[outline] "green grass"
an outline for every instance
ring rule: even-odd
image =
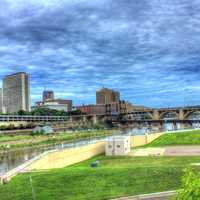
[[[33,137],[29,135],[20,135],[12,136],[14,135],[10,136],[12,135],[9,136],[5,135],[1,135],[0,138],[0,142],[16,141],[19,140],[27,139],[31,139]]]
[[[184,145],[200,145],[200,130],[193,130],[195,131],[190,131],[174,133],[167,133],[163,135],[157,139],[155,140],[151,143],[147,145],[144,146],[147,147],[158,147],[167,146]]]
[[[35,146],[45,146],[53,144],[56,144],[64,142],[72,142],[83,139],[87,139],[97,137],[111,135],[118,130],[100,130],[98,131],[85,131],[73,133],[62,133],[58,134],[44,135],[32,136],[30,135],[26,136],[22,135],[16,136],[0,136],[0,150],[2,150],[6,149],[7,144],[9,144],[11,149],[26,147]]]
[[[32,200],[31,188],[29,178],[31,175],[33,182],[34,190],[36,194],[36,200],[104,200],[117,197],[124,196],[155,192],[178,189],[181,184],[181,177],[183,174],[183,169],[190,165],[192,163],[200,162],[200,157],[114,157],[99,156],[90,160],[65,168],[53,170],[46,172],[38,172],[19,175],[6,185],[0,187],[0,200]],[[99,168],[91,168],[90,163],[97,160],[99,160],[101,164]]]

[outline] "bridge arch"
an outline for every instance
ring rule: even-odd
[[[196,119],[197,120],[198,119],[199,121],[200,117],[200,111],[189,111],[185,113],[184,118],[185,119],[191,120],[195,120]]]
[[[175,111],[167,111],[160,113],[160,118],[161,120],[166,119],[179,119],[179,113]]]

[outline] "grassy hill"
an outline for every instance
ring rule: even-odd
[[[163,135],[157,139],[155,140],[151,143],[145,146],[148,147],[158,147],[167,146],[184,145],[200,145],[200,130],[194,130],[192,131],[188,131],[173,133],[167,133]]]
[[[181,177],[183,174],[183,169],[190,165],[192,163],[200,162],[200,157],[111,157],[99,156],[89,160],[66,168],[47,171],[45,172],[38,172],[27,174],[23,174],[19,175],[6,185],[0,187],[0,200],[33,200],[30,178],[31,177],[36,200],[86,200],[90,199],[95,200],[103,200],[123,196],[171,190],[180,188],[181,181]],[[91,168],[90,163],[97,160],[101,161],[100,167],[96,168]]]

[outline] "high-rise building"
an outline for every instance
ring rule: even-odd
[[[0,88],[0,113],[2,113],[2,109],[3,105],[2,106],[3,101],[2,90],[2,88]]]
[[[6,76],[3,80],[3,112],[8,113],[12,113],[20,111],[18,110],[30,111],[30,78],[28,74],[24,72],[20,72],[18,73]]]
[[[54,100],[54,92],[49,90],[45,90],[44,92],[43,90],[43,101]]]
[[[104,88],[96,92],[96,104],[106,104],[115,103],[120,101],[120,93],[117,91],[111,90],[113,89]]]

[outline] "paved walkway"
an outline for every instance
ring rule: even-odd
[[[119,199],[112,199],[115,200],[170,200],[176,193],[176,191],[169,191],[167,192],[155,193],[143,195],[134,196],[118,198]]]
[[[170,147],[156,148],[145,148],[137,149],[133,150],[130,154],[132,156],[200,156],[200,146],[174,146],[172,147],[168,146]]]
[[[167,147],[165,150],[164,155],[171,156],[199,156],[200,154],[200,146],[176,146],[172,147]]]

